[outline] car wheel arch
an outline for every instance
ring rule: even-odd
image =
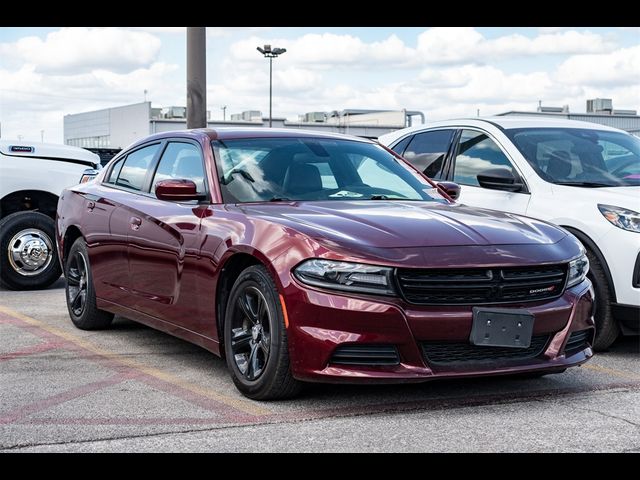
[[[616,296],[615,287],[611,273],[607,262],[604,256],[594,241],[585,233],[573,227],[562,225],[560,226],[572,234],[587,248],[592,251],[603,268],[613,300],[616,301]]]
[[[14,191],[4,196],[0,201],[0,218],[4,218],[10,214],[21,211],[29,211],[34,210],[44,214],[55,220],[55,214],[59,196],[51,192],[44,190],[26,189],[24,190]]]
[[[235,249],[227,252],[221,261],[219,269],[220,271],[216,285],[215,298],[214,296],[215,308],[216,328],[220,345],[221,356],[224,356],[224,343],[222,340],[224,337],[224,322],[227,303],[232,287],[236,280],[245,269],[253,265],[262,265],[268,270],[275,282],[279,291],[282,288],[275,270],[271,264],[264,255],[259,252],[253,251],[249,252],[244,249]]]
[[[63,267],[64,265],[71,247],[75,241],[79,238],[84,236],[80,230],[76,225],[69,225],[66,229],[63,237],[63,251],[62,253],[63,255],[60,261]]]

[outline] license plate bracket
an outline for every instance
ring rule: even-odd
[[[479,346],[503,347],[512,348],[526,348],[530,347],[534,321],[534,315],[527,310],[517,309],[505,309],[473,307],[473,319],[472,328],[469,340],[471,344]]]

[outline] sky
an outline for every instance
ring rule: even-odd
[[[247,110],[260,110],[268,116],[268,63],[255,48],[267,44],[288,49],[286,53],[274,60],[273,97],[273,116],[296,120],[301,113],[355,108],[366,109],[417,110],[425,113],[427,121],[476,115],[487,116],[511,110],[534,111],[541,100],[544,106],[569,106],[571,112],[584,112],[586,98],[612,98],[614,108],[640,110],[640,28],[581,28],[545,27],[539,28],[407,27],[207,27],[207,105],[213,119],[222,119],[225,105],[227,116]],[[0,125],[2,138],[63,143],[63,115],[141,102],[148,99],[154,107],[186,105],[186,44],[184,27],[54,28],[0,28]]]

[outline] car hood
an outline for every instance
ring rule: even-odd
[[[433,202],[371,201],[330,201],[326,202],[298,202],[242,205],[238,207],[247,215],[284,225],[317,240],[329,242],[333,245],[385,248],[531,244],[540,245],[556,243],[567,235],[564,231],[545,222],[512,214],[469,207],[458,204],[446,205]]]
[[[574,195],[577,199],[578,197],[575,190],[579,190],[588,196],[589,200],[599,204],[603,204],[626,208],[636,211],[638,211],[640,206],[640,186],[607,187],[595,188],[589,188],[571,187],[554,185],[554,189],[561,187],[571,189],[570,195]]]

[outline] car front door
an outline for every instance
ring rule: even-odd
[[[192,330],[198,330],[200,300],[198,295],[197,280],[200,245],[200,206],[197,201],[168,201],[158,199],[155,195],[155,186],[159,181],[169,179],[188,179],[194,181],[200,194],[208,196],[201,149],[197,143],[181,139],[167,141],[159,160],[151,168],[144,187],[145,192],[130,201],[128,246],[131,289],[135,299],[134,309]]]
[[[525,214],[530,200],[530,196],[521,174],[501,147],[488,133],[479,130],[469,129],[463,129],[460,133],[452,157],[452,162],[449,168],[449,178],[462,186],[459,202],[467,205],[521,214]],[[478,175],[489,170],[497,170],[495,169],[508,170],[522,187],[519,191],[509,191],[482,187],[478,179]]]

